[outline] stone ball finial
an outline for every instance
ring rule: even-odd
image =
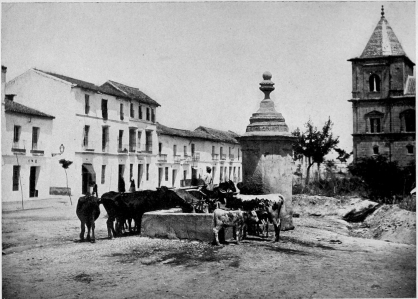
[[[271,80],[272,76],[272,74],[268,71],[267,71],[263,73],[263,79],[266,80]]]
[[[384,16],[384,7],[382,4],[381,13],[382,19]]]

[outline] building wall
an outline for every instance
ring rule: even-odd
[[[242,157],[240,144],[226,143],[193,138],[189,138],[160,134],[159,137],[159,143],[161,143],[161,154],[158,159],[158,167],[163,169],[163,179],[161,184],[168,187],[181,187],[181,182],[184,178],[184,171],[186,171],[186,179],[192,179],[192,168],[196,168],[197,178],[202,178],[205,173],[208,166],[212,168],[212,175],[214,184],[218,184],[223,181],[230,179],[237,183],[242,179]],[[198,154],[199,158],[193,159],[191,151],[191,144],[195,144],[195,158]],[[174,159],[174,145],[178,146],[176,154],[178,157]],[[222,146],[225,159],[221,159],[220,152]],[[168,180],[165,179],[165,168],[168,168]],[[176,170],[176,175],[173,186],[173,170]],[[212,146],[215,146],[215,155],[212,157]],[[184,147],[186,146],[187,154],[190,158],[185,157]],[[229,148],[231,148],[231,156],[229,153]],[[221,176],[221,168],[222,170],[222,179]]]
[[[120,164],[125,165],[124,178],[126,190],[130,187],[130,165],[132,164],[136,188],[138,188],[138,165],[143,165],[143,175],[139,187],[143,189],[154,189],[158,184],[157,179],[156,154],[158,146],[155,122],[138,119],[138,109],[136,109],[135,118],[129,118],[129,100],[117,98],[111,95],[101,94],[75,87],[67,82],[34,70],[30,70],[7,83],[6,94],[16,94],[15,101],[48,114],[55,116],[53,129],[50,138],[50,175],[49,186],[45,186],[40,194],[47,196],[50,187],[66,187],[66,176],[59,159],[65,159],[74,162],[67,170],[68,184],[73,196],[77,197],[82,195],[82,163],[92,164],[95,172],[100,196],[104,191],[118,190],[118,168]],[[129,129],[134,129],[142,132],[141,142],[136,141],[137,146],[134,151],[129,152]],[[102,126],[109,126],[109,149],[103,152],[102,147]],[[145,151],[145,131],[151,132],[152,140],[152,151]],[[108,99],[108,120],[102,118],[101,99]],[[84,129],[86,125],[90,126],[88,147],[83,147]],[[90,111],[85,114],[85,93],[90,95]],[[119,130],[123,130],[122,149],[127,151],[119,151]],[[120,120],[120,103],[124,103],[124,119]],[[101,179],[102,165],[106,165],[104,184]],[[59,148],[61,144],[66,148],[62,154],[52,155],[59,153]],[[146,172],[147,164],[149,164],[149,175],[147,180]],[[146,110],[142,112],[145,118]],[[9,182],[1,182],[7,185]],[[150,106],[144,105],[145,108]]]
[[[385,57],[379,58],[359,60],[353,60],[352,67],[353,89],[353,98],[352,102],[353,114],[353,145],[354,159],[372,156],[378,154],[387,156],[392,161],[397,161],[400,166],[405,166],[411,161],[415,159],[416,148],[415,143],[415,131],[406,133],[404,121],[401,116],[404,111],[411,110],[415,111],[415,96],[408,96],[404,95],[404,88],[407,78],[413,74],[413,64],[407,59],[403,57]],[[379,92],[370,90],[369,80],[374,73],[381,79]],[[372,132],[371,127],[371,118],[380,118],[380,132]],[[413,153],[408,153],[407,147],[413,146]]]
[[[5,125],[2,129],[2,201],[17,201],[31,199],[36,199],[36,197],[29,197],[29,185],[30,171],[31,167],[37,167],[36,184],[35,189],[39,191],[37,197],[42,198],[49,197],[49,184],[51,177],[51,143],[53,120],[49,119],[33,117],[27,115],[17,114],[5,113]],[[14,128],[15,125],[21,127],[19,149],[25,149],[24,153],[12,151],[13,144]],[[32,127],[39,127],[40,131],[37,149],[39,151],[44,151],[44,153],[39,152],[35,153],[31,153],[32,139]],[[20,166],[20,181],[18,185],[18,190],[13,191],[13,166]]]

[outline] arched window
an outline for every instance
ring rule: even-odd
[[[378,75],[374,74],[372,74],[369,78],[369,88],[370,92],[380,92],[380,81],[381,81]]]
[[[411,109],[409,109],[400,113],[401,126],[400,130],[402,131],[400,132],[415,132],[416,130],[416,123],[415,110]]]

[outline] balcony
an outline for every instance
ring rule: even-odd
[[[175,155],[173,156],[174,162],[175,163],[177,164],[180,163],[181,159],[181,156],[179,155]]]
[[[219,159],[219,154],[212,154],[212,160],[214,161],[218,161]]]
[[[135,153],[136,151],[136,145],[130,144],[129,147],[129,152],[131,153]]]
[[[20,154],[25,154],[26,152],[25,141],[23,140],[18,140],[20,141],[13,142],[11,150],[13,153]]]
[[[234,158],[234,154],[230,154],[229,157],[230,161],[234,161],[235,157]]]
[[[128,150],[129,146],[125,144],[120,144],[119,142],[118,147],[118,148],[117,152],[120,153],[124,153],[122,154],[128,153]]]
[[[167,162],[167,154],[159,154],[157,160],[158,158],[158,162]]]
[[[199,152],[195,152],[192,157],[192,161],[196,162],[199,161],[200,161],[200,153]]]
[[[145,147],[145,152],[150,153],[152,153],[152,144],[146,144]]]
[[[190,158],[192,157],[186,154],[184,154],[183,163],[185,164],[189,164],[189,163],[192,159]]]
[[[226,160],[226,154],[220,154],[220,159],[222,160]]]

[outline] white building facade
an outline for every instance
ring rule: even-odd
[[[203,177],[207,166],[211,166],[214,184],[218,184],[229,179],[237,183],[242,179],[242,165],[241,150],[235,133],[200,127],[193,131],[181,130],[166,127],[156,123],[156,112],[159,104],[136,88],[112,81],[108,81],[100,86],[87,82],[65,76],[36,69],[31,69],[5,84],[5,93],[9,98],[14,94],[12,104],[24,106],[27,111],[36,111],[38,115],[7,113],[2,122],[2,160],[3,166],[2,187],[2,201],[18,201],[24,199],[44,198],[69,195],[77,197],[92,191],[93,185],[97,184],[99,196],[108,191],[129,191],[132,182],[136,190],[154,189],[160,186],[175,187],[186,187],[200,184],[199,179]],[[73,162],[65,171],[60,163],[62,159]],[[16,139],[16,126],[20,126],[18,143]],[[18,180],[17,169],[20,165]]]
[[[55,117],[50,142],[51,152],[44,155],[51,158],[49,189],[49,196],[62,195],[67,185],[66,176],[59,160],[64,159],[74,162],[67,168],[68,186],[72,195],[78,196],[92,191],[93,184],[97,182],[99,195],[111,190],[118,190],[122,188],[121,182],[123,179],[125,191],[129,190],[131,177],[134,179],[136,189],[152,189],[156,187],[155,180],[150,179],[157,176],[156,159],[157,145],[156,122],[156,108],[160,105],[136,89],[110,80],[101,86],[75,79],[34,69],[31,69],[6,84],[6,94],[15,94],[15,101],[42,111]],[[46,194],[42,189],[42,195]]]
[[[158,124],[157,128],[159,144],[158,147],[158,186],[177,187],[182,187],[195,186],[203,183],[198,180],[203,178],[207,167],[210,167],[214,185],[230,180],[236,183],[240,182],[242,177],[242,160],[241,147],[235,138],[239,135],[229,131],[227,132],[204,127],[200,127],[193,131],[183,130],[171,128]]]

